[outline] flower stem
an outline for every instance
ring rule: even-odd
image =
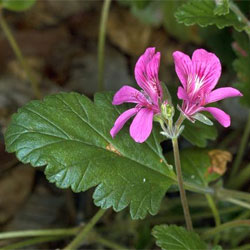
[[[0,233],[0,240],[14,238],[32,237],[41,236],[57,236],[74,235],[78,233],[81,228],[79,227],[74,227],[76,228],[64,229],[53,229],[35,230],[30,230],[18,231],[6,232]]]
[[[90,221],[78,234],[69,245],[68,245],[63,249],[68,250],[74,250],[78,248],[82,243],[84,239],[89,232],[103,215],[103,214],[107,211],[103,209],[99,209],[99,210]]]
[[[177,175],[178,182],[180,193],[181,201],[184,213],[184,215],[188,231],[192,231],[193,229],[191,218],[187,201],[185,190],[184,188],[182,175],[180,158],[179,151],[178,143],[178,139],[177,138],[173,138],[172,141],[174,153],[175,163]]]
[[[108,15],[110,7],[111,0],[104,0],[101,17],[99,29],[98,46],[98,90],[100,91],[104,90],[104,51],[106,34],[106,30]]]
[[[215,203],[214,200],[210,194],[207,194],[205,195],[212,212],[215,220],[215,223],[216,227],[220,226],[221,224],[220,215]],[[214,245],[217,245],[219,242],[220,238],[220,234],[217,234],[214,239]]]
[[[236,221],[232,221],[227,223],[222,224],[219,226],[214,228],[207,231],[203,234],[203,238],[205,238],[205,239],[211,236],[212,235],[216,234],[227,229],[235,227],[242,226],[250,227],[250,220],[234,220]]]
[[[229,180],[229,186],[231,181],[232,182],[233,182],[236,174],[240,165],[242,161],[246,146],[247,146],[249,135],[250,137],[250,111],[248,117],[248,118],[241,141],[240,145],[236,158],[232,167],[232,168]]]
[[[3,16],[3,13],[0,13],[0,25],[2,29],[5,34],[7,39],[15,54],[19,62],[22,66],[31,84],[34,94],[36,98],[41,99],[41,94],[38,85],[38,83],[36,79],[31,72],[31,71],[20,49],[8,25]]]

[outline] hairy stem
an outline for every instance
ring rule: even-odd
[[[178,143],[178,139],[177,138],[173,138],[172,141],[174,153],[175,163],[177,175],[178,182],[180,193],[181,201],[184,213],[184,215],[187,227],[188,230],[191,231],[193,230],[192,222],[190,214],[186,196],[185,190],[184,188],[182,175],[180,158],[179,151]]]
[[[219,226],[214,228],[207,231],[203,234],[203,238],[207,238],[213,235],[230,228],[237,227],[241,226],[250,227],[250,220],[234,220],[236,221],[232,221],[227,223],[222,224]]]
[[[250,135],[250,111],[248,117],[248,118],[241,141],[240,145],[236,158],[232,167],[232,168],[229,180],[229,186],[231,181],[232,182],[233,182],[236,174],[240,165],[242,161],[243,157],[248,141],[248,139]]]
[[[19,62],[23,68],[31,84],[35,97],[39,99],[41,98],[41,94],[39,88],[38,83],[36,79],[33,75],[22,53],[8,25],[3,16],[3,13],[0,12],[0,25],[5,35],[17,58]]]
[[[104,90],[104,54],[105,46],[106,30],[108,15],[110,7],[111,0],[104,0],[101,17],[99,29],[98,48],[98,90],[100,91]]]
[[[78,234],[69,245],[67,245],[64,249],[70,250],[74,250],[78,248],[82,243],[86,236],[89,232],[95,225],[98,221],[103,215],[103,214],[107,211],[103,209],[99,209],[99,210],[90,221]]]

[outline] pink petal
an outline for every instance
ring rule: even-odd
[[[130,109],[124,112],[119,116],[115,122],[114,126],[113,127],[110,131],[111,136],[113,137],[121,130],[124,125],[128,120],[130,118],[138,112],[138,109],[137,108],[133,108],[131,109]]]
[[[113,98],[113,100],[112,104],[115,105],[119,105],[125,102],[133,103],[137,103],[143,100],[144,101],[146,100],[144,96],[141,92],[136,89],[132,87],[124,85],[121,89],[117,91]]]
[[[153,111],[149,109],[145,108],[142,108],[137,114],[134,119],[130,127],[130,134],[131,136],[136,142],[141,143],[145,141],[149,136],[152,130],[153,118]]]
[[[219,101],[220,100],[231,97],[242,96],[241,92],[234,88],[230,87],[222,87],[224,88],[219,88],[211,92],[206,99],[206,104]]]
[[[181,87],[178,87],[178,91],[177,94],[178,98],[183,100],[187,100],[188,98],[186,91]]]
[[[158,96],[162,94],[162,93],[159,81],[158,76],[160,61],[160,54],[159,52],[155,53],[155,48],[148,48],[145,52],[138,60],[135,67],[135,77],[138,84],[151,98],[153,102],[154,100],[158,101]]]
[[[207,108],[203,108],[200,110],[210,112],[213,116],[221,125],[225,127],[229,127],[231,122],[230,120],[230,116],[226,113],[220,109],[213,107],[205,107]]]
[[[179,51],[175,51],[173,54],[174,61],[175,65],[175,70],[184,88],[186,88],[186,86],[189,75],[192,75],[192,64],[191,60],[189,56]]]
[[[207,93],[213,89],[217,83],[220,77],[221,73],[221,64],[218,58],[215,54],[207,52],[206,50],[202,49],[199,49],[195,50],[192,56],[192,60],[194,73],[202,82],[201,86]]]
[[[139,86],[146,91],[146,88],[145,90],[147,83],[147,76],[146,67],[147,65],[153,57],[155,53],[155,48],[148,48],[145,52],[138,60],[135,67],[135,78]]]

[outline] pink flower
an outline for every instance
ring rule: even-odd
[[[181,109],[186,117],[193,121],[196,118],[192,117],[198,112],[202,111],[206,111],[210,112],[213,116],[222,126],[226,127],[230,126],[230,116],[220,109],[213,107],[205,107],[205,105],[230,97],[241,96],[243,95],[237,89],[229,87],[225,87],[213,90],[215,87],[220,77],[221,73],[221,64],[218,58],[214,53],[210,53],[203,49],[198,49],[193,52],[192,59],[187,55],[181,52],[177,51],[173,53],[174,60],[175,64],[175,69],[178,76],[181,82],[182,86],[178,88],[178,98],[183,100],[182,107]]]
[[[162,89],[158,78],[158,74],[160,62],[160,52],[155,53],[155,48],[148,48],[145,52],[139,59],[136,64],[135,69],[135,77],[138,85],[142,88],[141,92],[134,88],[129,86],[123,86],[114,96],[112,104],[115,105],[119,105],[126,102],[129,103],[136,103],[136,106],[122,113],[117,119],[110,133],[113,138],[121,129],[124,125],[132,116],[136,115],[132,122],[130,126],[130,134],[133,139],[137,142],[141,143],[145,141],[149,136],[152,130],[153,118],[154,114],[160,113],[160,108],[158,103],[162,98]]]

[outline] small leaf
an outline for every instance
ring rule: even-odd
[[[160,130],[156,125],[149,139],[143,144],[135,143],[129,135],[127,124],[113,140],[110,135],[110,130],[118,116],[124,109],[125,105],[117,106],[112,106],[112,93],[96,94],[94,103],[83,95],[75,93],[62,93],[46,97],[43,101],[32,101],[23,107],[14,115],[5,135],[6,148],[8,152],[15,152],[19,160],[25,163],[29,163],[35,167],[46,166],[45,173],[48,180],[54,183],[60,188],[66,188],[71,187],[74,192],[84,191],[92,187],[97,186],[93,195],[95,204],[105,209],[113,206],[115,211],[119,211],[130,205],[130,212],[133,219],[144,218],[148,212],[154,216],[158,211],[161,201],[169,187],[176,181],[175,175],[163,156],[160,144],[161,139]]]
[[[201,122],[202,123],[206,124],[207,125],[212,126],[213,124],[213,122],[208,118],[204,115],[200,113],[196,113],[193,117],[195,119]]]
[[[156,245],[160,247],[161,249],[166,250],[174,249],[175,250],[192,250],[197,249],[201,250],[204,249],[208,249],[208,248],[205,242],[201,240],[198,234],[194,232],[188,232],[185,228],[176,226],[174,225],[169,226],[167,225],[158,225],[153,228],[152,234],[156,239]]]
[[[217,15],[225,15],[229,13],[229,1],[227,0],[215,0],[216,6],[214,10],[214,14]]]
[[[217,136],[217,130],[215,126],[208,126],[198,121],[197,121],[194,123],[191,122],[187,120],[185,121],[184,122],[185,128],[183,132],[182,133],[183,137],[190,142],[190,143],[199,147],[206,147],[208,138],[209,139],[212,140],[215,140]]]
[[[0,5],[9,10],[14,11],[24,11],[30,8],[35,4],[36,0],[0,0]]]
[[[201,26],[201,27],[205,27],[209,25],[216,25],[219,29],[229,26],[233,26],[236,30],[241,31],[246,27],[246,25],[240,21],[238,19],[236,15],[231,11],[228,14],[224,15],[215,15],[214,10],[216,8],[215,1],[209,0],[190,0],[189,2],[183,5],[179,8],[175,14],[175,18],[176,17],[178,22],[183,23],[188,26],[191,25],[197,24]]]

